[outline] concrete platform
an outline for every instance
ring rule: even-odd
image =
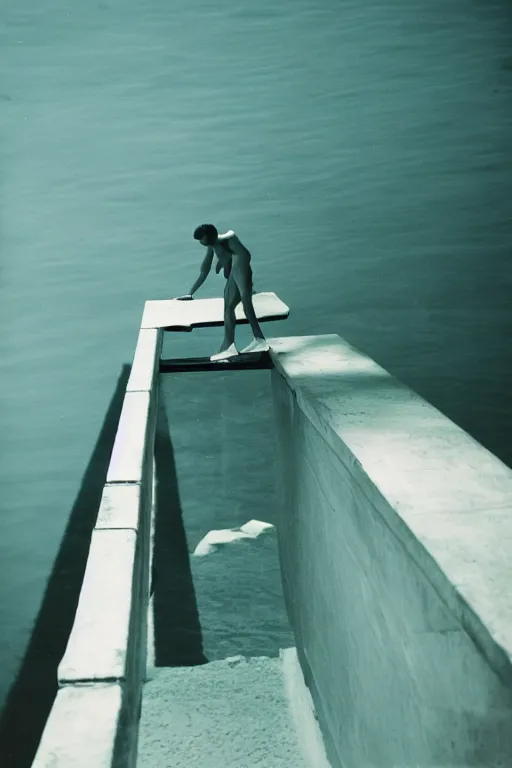
[[[274,369],[271,374],[278,441],[279,501],[276,521],[284,595],[302,666],[312,692],[330,760],[338,768],[502,768],[512,765],[512,513],[512,471],[426,401],[340,337],[331,335],[270,339]]]
[[[295,649],[286,649],[279,658],[247,658],[240,656],[195,667],[163,668],[154,671],[155,677],[144,685],[137,768],[264,768],[329,768],[309,695],[296,660]]]

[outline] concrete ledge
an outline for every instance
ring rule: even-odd
[[[281,470],[281,505],[278,529],[284,593],[304,673],[312,691],[333,765],[425,766],[480,765],[492,768],[512,763],[512,603],[509,586],[512,582],[512,471],[430,405],[336,335],[270,340],[275,369],[272,376]]]
[[[36,756],[32,764],[33,768],[110,768],[114,763],[115,744],[122,698],[121,686],[114,684],[65,688],[59,691],[50,716],[47,722]]]
[[[107,476],[107,483],[141,483],[143,478],[145,453],[147,441],[147,430],[149,418],[150,398],[149,392],[132,392],[126,394],[124,401],[118,428]]]
[[[271,353],[275,366],[293,392],[302,411],[350,472],[353,481],[382,515],[470,632],[477,634],[490,662],[505,674],[512,655],[512,601],[503,585],[512,582],[512,559],[509,554],[512,541],[512,471],[450,420],[367,357],[335,335],[273,339]],[[493,643],[506,652],[506,658],[493,647]],[[329,487],[327,477],[323,487]]]
[[[95,530],[92,536],[89,556],[74,623],[65,653],[58,669],[59,685],[96,680],[127,680],[127,659],[130,642],[130,623],[132,612],[138,612],[136,595],[137,585],[135,573],[136,532],[123,530]]]
[[[140,329],[135,353],[126,392],[143,391],[151,391],[154,385],[156,376],[158,375],[160,358],[162,343],[162,333],[155,329]]]
[[[95,530],[126,529],[137,531],[140,525],[140,519],[143,508],[141,504],[141,486],[137,484],[124,485],[115,484],[104,486]]]
[[[140,332],[127,392],[124,401],[95,529],[92,535],[88,559],[75,619],[66,650],[58,669],[59,692],[49,717],[34,765],[40,767],[96,766],[102,768],[135,768],[141,696],[146,667],[147,617],[150,570],[150,535],[154,482],[154,441],[159,390],[159,361],[162,333],[156,330]]]

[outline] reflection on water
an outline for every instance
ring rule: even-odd
[[[393,4],[300,0],[293,4],[194,1],[178,8],[160,0],[87,4],[6,0],[0,32],[1,87],[0,180],[0,303],[1,457],[0,702],[4,698],[24,652],[76,496],[122,364],[132,358],[144,300],[183,294],[194,280],[202,254],[191,235],[198,222],[213,221],[222,229],[233,227],[252,250],[257,290],[275,290],[292,308],[290,320],[276,326],[276,334],[339,333],[420,392],[511,465],[510,309],[511,268],[512,119],[509,9],[505,0],[490,4],[401,0]],[[209,460],[205,483],[212,497],[232,500],[213,509],[219,528],[260,516],[246,507],[267,502],[270,468],[266,428],[233,438],[233,413],[251,409],[251,425],[266,407],[261,383],[254,378],[226,394],[222,377],[197,377],[177,394],[171,405],[179,481],[185,484],[207,443],[223,466],[221,489]],[[217,349],[219,333],[203,331],[166,340],[180,356]],[[189,496],[184,520],[192,548],[205,518],[203,497]],[[223,278],[213,275],[200,295],[221,295]],[[233,486],[231,464],[247,478],[243,489]],[[210,431],[205,442],[205,409],[223,416],[206,422]],[[272,602],[276,575],[269,573],[268,598]]]

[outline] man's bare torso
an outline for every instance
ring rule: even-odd
[[[251,254],[240,241],[232,230],[223,234],[219,234],[216,242],[212,247],[215,254],[221,266],[225,269],[231,270],[233,258],[243,261],[249,264],[251,259]]]

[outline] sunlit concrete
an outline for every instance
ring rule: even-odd
[[[35,758],[32,764],[33,768],[102,768],[109,768],[113,765],[114,749],[122,697],[121,688],[117,683],[91,686],[65,687],[59,691],[49,719],[47,723]]]
[[[344,768],[413,766],[485,766],[491,768],[512,764],[512,604],[509,587],[512,582],[512,471],[430,405],[336,335],[271,340],[275,369],[272,376],[281,470],[281,504],[278,530],[284,592],[302,666],[317,708],[331,762]]]
[[[107,476],[107,483],[122,482],[136,482],[141,483],[143,478],[147,443],[150,402],[150,394],[146,392],[132,392],[126,394],[119,423]]]
[[[59,665],[58,676],[61,684],[74,681],[115,679],[122,680],[126,679],[132,610],[137,610],[137,601],[133,593],[137,588],[137,582],[134,575],[136,538],[135,531],[119,530],[102,530],[93,532],[87,565],[75,619],[64,657]],[[141,620],[143,615],[134,617]]]
[[[138,768],[172,767],[179,768],[328,768],[311,702],[303,690],[305,683],[294,659],[294,649],[290,649],[279,658],[247,658],[238,656],[196,667],[184,668],[164,668],[153,671],[152,679],[145,684],[140,725]],[[291,692],[294,696],[294,711],[289,698]]]
[[[140,516],[143,511],[141,504],[141,490],[138,484],[123,485],[118,484],[104,486],[95,530],[126,529],[138,530],[140,522]]]
[[[126,390],[127,392],[142,391],[151,391],[154,385],[155,379],[159,371],[159,364],[162,342],[162,333],[155,329],[141,329],[139,335],[133,360],[132,367]]]

